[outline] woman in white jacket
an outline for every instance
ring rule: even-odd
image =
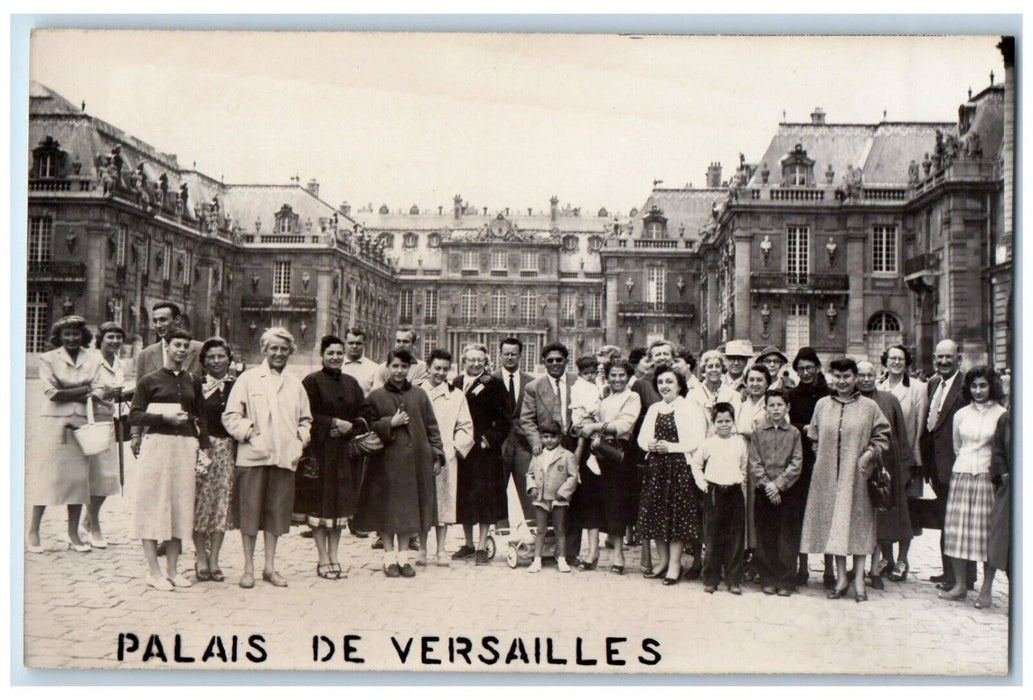
[[[430,398],[435,418],[438,424],[446,460],[444,466],[435,478],[438,521],[435,528],[437,547],[434,563],[439,566],[449,567],[451,560],[445,549],[447,532],[447,526],[456,522],[456,497],[458,466],[458,457],[467,457],[474,444],[474,428],[468,404],[464,392],[451,386],[447,380],[452,364],[452,355],[447,350],[439,348],[432,351],[428,359],[428,378],[420,385]],[[421,532],[419,536],[419,551],[415,564],[426,565],[429,532]]]
[[[683,397],[687,389],[686,378],[669,366],[661,366],[655,371],[654,382],[662,400],[648,407],[638,439],[639,447],[647,453],[646,479],[640,500],[637,529],[641,537],[656,540],[659,557],[659,563],[644,576],[648,578],[664,577],[664,585],[676,584],[681,578],[681,555],[685,543],[701,542],[703,537],[703,512],[702,497],[692,475],[690,457],[706,438],[707,419],[699,405]]]
[[[241,588],[254,588],[254,552],[258,529],[264,532],[264,566],[262,579],[277,587],[285,587],[288,581],[274,569],[277,538],[289,531],[293,504],[295,471],[302,452],[309,440],[312,421],[308,397],[300,379],[285,372],[287,361],[296,348],[293,336],[284,328],[274,327],[266,330],[261,337],[261,349],[265,359],[262,364],[244,372],[235,383],[228,398],[222,421],[227,431],[238,443],[233,501],[238,513],[245,559],[244,573],[240,581]]]

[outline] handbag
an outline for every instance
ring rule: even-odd
[[[598,459],[602,459],[612,463],[619,463],[623,462],[625,454],[624,448],[613,438],[601,438],[590,442],[590,450]]]
[[[892,495],[892,483],[891,476],[882,463],[881,458],[875,457],[876,463],[876,467],[869,477],[867,482],[868,494],[872,501],[874,508],[878,511],[887,511],[893,509],[895,506]]]
[[[95,419],[92,394],[86,398],[87,418],[87,423],[73,430],[73,437],[85,456],[89,457],[105,452],[112,444],[114,440],[114,434],[113,423],[97,423]]]
[[[368,456],[378,453],[384,449],[384,444],[380,437],[373,431],[369,431],[352,439],[349,445],[349,449],[353,456]]]
[[[313,480],[320,478],[321,472],[319,461],[317,457],[309,451],[306,451],[299,460],[298,467],[298,472],[302,478]]]

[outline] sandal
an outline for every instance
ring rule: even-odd
[[[333,564],[317,564],[317,575],[321,578],[331,580],[337,579],[337,577],[333,569]]]
[[[909,570],[908,562],[898,561],[888,576],[889,580],[893,582],[901,582],[906,581]]]
[[[647,573],[644,574],[644,578],[650,579],[654,579],[659,578],[665,573],[666,567],[661,568],[657,567],[652,569]]]
[[[207,568],[200,568],[195,561],[195,574],[196,580],[200,582],[212,580],[212,576],[211,571]]]
[[[330,566],[333,567],[333,572],[336,574],[335,579],[344,579],[348,577],[347,573],[343,570],[339,563],[335,562],[331,562]]]
[[[210,575],[212,581],[217,582],[222,582],[226,579],[221,569],[213,569]]]
[[[596,566],[598,562],[598,555],[596,558],[590,561],[588,560],[583,560],[577,565],[578,570],[583,571],[588,571],[593,570]]]

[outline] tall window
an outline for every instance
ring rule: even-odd
[[[643,230],[643,238],[650,239],[662,239],[666,238],[665,233],[665,223],[662,221],[653,220],[645,223]]]
[[[399,322],[405,324],[412,323],[413,316],[414,290],[401,290],[399,301]]]
[[[185,263],[182,278],[182,285],[189,286],[191,282],[193,263],[193,251],[187,250],[185,253]]]
[[[166,242],[164,246],[162,277],[163,280],[170,280],[171,278],[172,263],[173,247],[171,242]]]
[[[786,270],[789,284],[806,284],[809,270],[809,227],[789,227],[787,231],[787,245]]]
[[[116,264],[119,266],[126,266],[126,254],[128,235],[128,225],[123,224],[119,226],[117,235],[116,252]]]
[[[646,325],[646,338],[645,343],[647,346],[654,341],[664,339],[666,330],[664,322],[652,322]]]
[[[891,226],[875,226],[873,230],[872,245],[872,271],[876,273],[897,273],[897,226]]]
[[[437,339],[435,335],[434,337],[425,338],[423,342],[423,353],[422,357],[427,361],[430,355],[437,347]]]
[[[291,261],[278,261],[274,263],[273,288],[273,294],[274,298],[284,298],[289,297],[291,288]]]
[[[49,217],[31,217],[29,223],[28,258],[30,262],[45,262],[51,260],[51,254],[53,231],[53,223]]]
[[[810,345],[810,329],[809,308],[807,304],[791,303],[787,305],[786,322],[786,356],[795,357],[799,348]]]
[[[521,272],[530,272],[532,271],[537,272],[538,268],[538,257],[536,251],[523,251],[521,254]]]
[[[26,352],[40,353],[47,350],[47,339],[50,322],[49,314],[50,302],[50,296],[47,292],[29,291],[27,296],[26,333]]]
[[[898,318],[890,312],[881,311],[871,317],[867,325],[866,343],[869,360],[875,362],[879,361],[884,350],[894,345],[903,343],[903,335],[901,331],[901,324]]]
[[[468,249],[462,251],[462,271],[477,271],[479,268],[479,257],[477,249]]]
[[[55,160],[53,154],[44,152],[37,155],[35,160],[36,168],[36,177],[43,178],[56,177],[57,173],[55,165]]]
[[[602,295],[598,293],[588,295],[588,326],[597,327],[601,325],[602,311]]]
[[[561,321],[565,324],[569,324],[573,325],[575,323],[577,299],[573,292],[563,292],[561,299]]]
[[[539,336],[534,334],[520,334],[516,336],[521,340],[523,346],[523,350],[521,358],[521,370],[530,373],[534,373],[539,359],[541,344]]]
[[[292,217],[288,215],[279,216],[278,229],[278,233],[283,235],[292,233]]]
[[[496,289],[492,292],[490,305],[491,309],[491,320],[493,325],[498,326],[507,322],[507,304],[506,296],[503,290]]]
[[[521,324],[527,326],[537,323],[537,294],[532,290],[528,289],[522,293],[520,303],[520,318]]]
[[[121,327],[123,323],[123,313],[124,301],[121,296],[112,297],[112,320]]]
[[[666,267],[658,266],[650,266],[647,271],[646,301],[658,308],[665,302],[666,277]]]
[[[508,267],[508,253],[504,250],[494,250],[491,254],[491,271],[494,273],[507,271]]]
[[[426,289],[424,293],[424,321],[427,323],[436,323],[438,316],[438,291],[435,289]]]
[[[807,165],[800,163],[789,166],[787,169],[786,175],[790,186],[807,186]]]
[[[461,322],[466,323],[472,323],[476,318],[476,303],[477,301],[476,292],[468,288],[461,294],[460,315]]]

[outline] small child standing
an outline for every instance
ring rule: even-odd
[[[705,440],[693,456],[692,470],[696,483],[705,496],[705,539],[706,555],[702,573],[705,593],[714,593],[721,578],[722,567],[728,591],[741,596],[741,583],[743,574],[745,511],[744,489],[747,475],[748,449],[743,436],[732,433],[735,423],[734,407],[728,402],[719,402],[713,407],[712,418],[715,434]]]
[[[527,491],[533,500],[537,529],[533,561],[528,571],[537,574],[542,568],[542,554],[550,513],[557,538],[557,564],[559,572],[568,573],[572,571],[566,561],[565,532],[565,522],[571,497],[577,486],[578,467],[573,454],[559,445],[563,435],[562,427],[552,420],[539,427],[543,450],[540,454],[532,458],[527,471]]]
[[[573,427],[587,423],[598,422],[598,414],[601,402],[601,395],[596,380],[599,369],[599,362],[595,356],[587,355],[577,359],[575,364],[578,371],[578,378],[571,387],[570,400],[571,420]],[[589,440],[580,436],[574,454],[575,464],[580,464],[584,451],[588,447]],[[587,465],[592,472],[597,475],[602,474],[596,459],[591,455]]]
[[[753,501],[757,539],[754,560],[763,592],[768,595],[790,596],[796,586],[796,571],[800,540],[799,522],[806,497],[795,485],[802,471],[802,445],[800,433],[786,418],[789,407],[787,390],[781,389],[768,389],[764,397],[766,414],[757,419],[749,446],[749,468],[756,490]]]

